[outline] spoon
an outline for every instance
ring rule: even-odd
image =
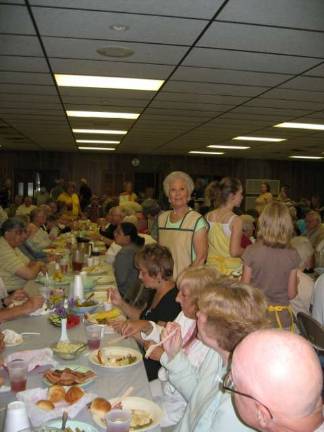
[[[62,421],[61,430],[64,431],[65,429],[66,424],[68,419],[68,413],[65,411],[64,410],[62,417]]]

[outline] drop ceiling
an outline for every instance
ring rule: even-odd
[[[56,0],[0,0],[0,143],[5,150],[78,151],[75,139],[102,139],[102,136],[73,135],[72,128],[115,129],[128,129],[127,135],[120,137],[111,135],[108,139],[122,139],[115,153],[180,155],[192,150],[205,150],[208,145],[230,145],[234,136],[246,135],[287,138],[284,142],[274,143],[251,142],[249,151],[226,150],[224,157],[286,159],[293,154],[319,156],[324,150],[324,132],[273,128],[275,124],[287,121],[324,123],[324,2],[319,0]],[[158,92],[144,91],[56,87],[53,73],[159,79],[166,81]],[[67,118],[65,110],[136,112],[142,113],[137,121],[106,119]],[[129,48],[134,54],[126,58],[107,58],[97,53],[97,49],[106,47]],[[115,30],[113,26],[125,26],[125,31]]]

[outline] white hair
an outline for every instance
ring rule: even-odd
[[[164,192],[167,197],[169,197],[169,195],[170,185],[175,181],[181,179],[186,185],[188,193],[190,197],[194,189],[194,184],[192,179],[189,175],[182,171],[174,171],[167,175],[163,182],[163,186]]]
[[[293,238],[292,238],[290,242],[291,247],[295,249],[301,259],[301,261],[299,265],[300,268],[304,268],[308,260],[312,257],[314,253],[314,249],[310,241],[307,237],[303,236],[297,236]]]

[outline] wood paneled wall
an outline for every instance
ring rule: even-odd
[[[278,179],[284,184],[290,185],[292,198],[298,199],[303,196],[309,196],[313,193],[319,193],[324,199],[324,166],[322,162],[239,159],[203,157],[173,156],[108,154],[99,154],[40,152],[16,152],[0,151],[0,178],[8,177],[14,180],[16,173],[23,169],[40,170],[58,170],[61,177],[78,182],[81,177],[86,177],[91,188],[98,193],[108,193],[112,194],[119,193],[122,179],[133,180],[136,173],[158,173],[160,181],[168,173],[174,170],[182,170],[194,176],[202,175],[219,176],[229,175],[239,177],[243,182],[248,178],[262,178]],[[139,167],[133,167],[131,161],[135,157],[141,160]]]

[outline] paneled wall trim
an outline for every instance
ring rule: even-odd
[[[258,178],[279,179],[282,184],[288,184],[291,189],[291,196],[296,199],[305,196],[309,196],[313,193],[319,193],[323,198],[324,172],[324,166],[322,162],[240,159],[217,157],[172,156],[119,154],[110,155],[93,153],[93,154],[46,152],[18,152],[0,151],[0,178],[10,177],[15,180],[15,174],[21,170],[58,170],[61,177],[78,182],[81,177],[86,177],[91,188],[98,193],[107,193],[112,194],[119,193],[123,179],[133,180],[136,173],[157,173],[161,181],[166,174],[174,170],[182,170],[193,176],[232,176],[239,177],[244,183],[247,178]],[[131,162],[134,157],[140,160],[139,166],[134,167]]]

